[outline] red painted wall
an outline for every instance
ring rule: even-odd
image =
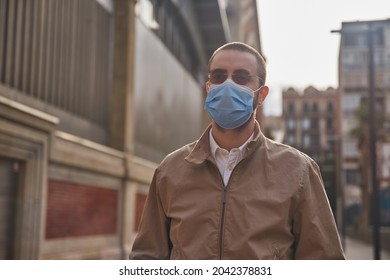
[[[46,239],[72,237],[117,234],[118,196],[118,191],[94,186],[90,186],[55,180],[48,180],[48,187],[47,208],[46,225]]]

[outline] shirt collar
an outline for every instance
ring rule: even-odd
[[[187,162],[195,164],[201,164],[210,157],[213,157],[211,153],[209,137],[210,133],[209,132],[211,128],[211,123],[198,140],[194,144],[189,154],[184,158]],[[244,157],[252,153],[260,146],[264,143],[265,137],[262,133],[259,125],[256,120],[256,123],[252,141],[247,144],[246,150],[244,154]]]
[[[215,158],[217,150],[220,149],[224,149],[217,144],[212,134],[212,129],[209,130],[209,135],[210,149],[212,156]],[[238,148],[240,151],[241,155],[243,155],[248,144],[252,141],[254,136],[254,132],[252,132],[252,133],[248,139]]]

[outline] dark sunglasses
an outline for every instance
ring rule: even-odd
[[[235,71],[234,71],[231,77],[234,82],[240,85],[245,85],[249,83],[253,77],[258,77],[259,76],[251,75],[246,71],[244,70],[237,70]],[[215,69],[210,72],[208,78],[209,76],[209,81],[213,84],[220,84],[224,82],[225,82],[228,77],[228,74],[226,70],[220,69]]]

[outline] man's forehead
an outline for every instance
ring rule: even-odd
[[[245,69],[252,70],[256,71],[257,67],[257,61],[255,56],[249,52],[245,52],[237,50],[233,50],[229,49],[230,50],[221,50],[217,53],[215,55],[210,65],[210,70],[214,69],[219,68],[225,69],[233,67],[236,69]]]

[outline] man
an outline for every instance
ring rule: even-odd
[[[261,106],[268,93],[268,88],[265,84],[266,73],[264,60],[256,50],[246,44],[235,42],[224,45],[215,51],[209,62],[209,79],[206,84],[207,94],[205,106],[212,119],[212,123],[198,140],[172,153],[165,158],[155,172],[137,235],[130,255],[130,259],[345,259],[332,213],[324,189],[319,168],[312,159],[295,149],[268,139],[263,135],[255,118],[256,108]]]

